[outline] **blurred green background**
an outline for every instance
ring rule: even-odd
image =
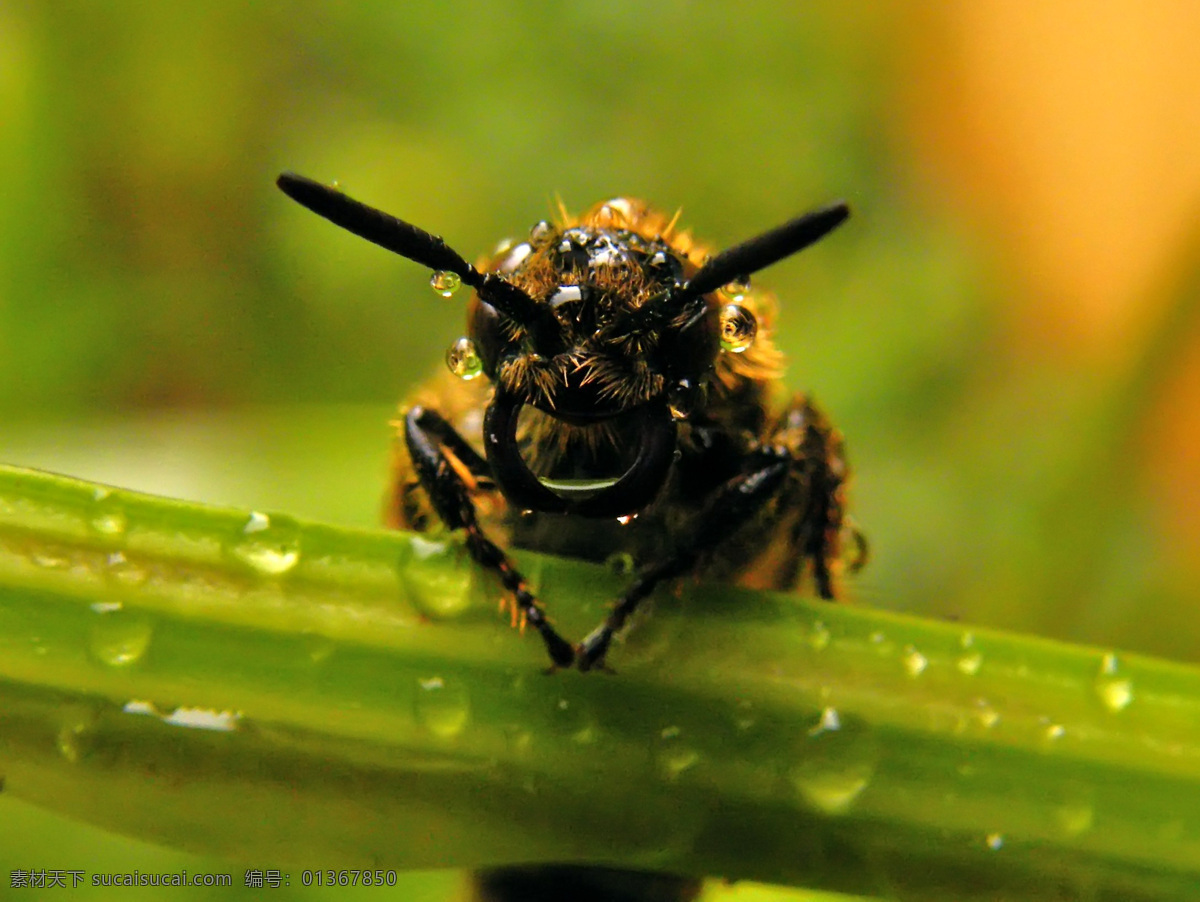
[[[272,184],[283,168],[341,183],[347,192],[435,231],[471,258],[547,216],[557,194],[572,211],[622,193],[683,210],[683,224],[720,247],[838,196],[850,200],[855,216],[834,238],[758,277],[780,297],[779,341],[791,360],[787,386],[812,391],[845,433],[856,476],[851,504],[875,551],[871,566],[847,587],[850,601],[1190,660],[1200,657],[1196,546],[1200,536],[1200,236],[1194,229],[1200,204],[1200,69],[1190,44],[1200,13],[1177,3],[934,4],[745,2],[729,4],[595,2],[476,4],[209,3],[203,7],[15,1],[0,8],[0,459],[154,492],[362,525],[377,523],[394,403],[436,367],[463,327],[463,301],[436,298],[423,270],[343,233],[286,200]],[[200,860],[90,833],[0,797],[0,896],[12,867],[148,868],[158,858],[202,871]]]

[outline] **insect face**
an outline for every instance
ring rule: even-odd
[[[601,204],[570,227],[534,226],[529,241],[507,250],[490,267],[535,301],[531,322],[514,322],[477,294],[469,314],[471,337],[485,373],[497,386],[485,418],[488,460],[506,498],[525,509],[609,518],[638,512],[654,498],[665,481],[676,447],[676,419],[695,402],[720,348],[718,311],[711,298],[684,293],[685,277],[697,268],[659,235],[649,233],[644,215],[628,200]],[[527,404],[537,412],[523,421],[520,413]],[[521,446],[535,454],[532,467]]]
[[[769,567],[767,583],[786,588],[809,561],[820,593],[832,598],[830,567],[837,557],[845,472],[840,437],[803,396],[781,413],[771,411],[767,383],[778,376],[777,354],[757,329],[752,302],[742,300],[750,275],[815,242],[845,220],[849,209],[840,203],[801,217],[710,257],[662,215],[632,199],[609,200],[575,219],[536,224],[525,241],[506,248],[478,270],[435,236],[303,177],[284,174],[277,184],[292,198],[336,224],[435,271],[434,288],[448,295],[459,281],[474,289],[468,312],[468,335],[454,343],[447,359],[453,372],[466,378],[484,374],[491,384],[490,396],[476,393],[482,442],[460,434],[467,420],[420,404],[403,411],[404,453],[398,461],[393,523],[417,529],[428,523],[422,504],[451,529],[464,529],[472,557],[495,572],[512,595],[515,615],[537,628],[556,667],[577,660],[582,670],[602,665],[612,636],[657,584],[702,567],[727,542],[763,545],[743,557],[747,568]],[[602,625],[575,648],[554,631],[517,569],[480,524],[475,501],[488,492],[506,514],[502,527],[521,543],[552,552],[604,544],[597,519],[627,522],[637,515],[642,526],[631,550],[642,559],[631,586]]]

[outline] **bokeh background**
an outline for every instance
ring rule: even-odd
[[[1200,60],[1200,7],[1169,0],[1047,3],[689,2],[327,3],[61,3],[9,0],[0,18],[0,459],[172,495],[367,526],[377,522],[394,403],[433,369],[462,329],[462,298],[444,302],[427,287],[428,272],[342,233],[286,200],[272,185],[280,169],[297,169],[442,234],[470,258],[547,216],[557,195],[573,210],[621,193],[683,210],[683,223],[720,247],[838,196],[851,200],[855,218],[827,242],[757,277],[781,298],[779,340],[791,359],[788,387],[811,390],[844,431],[856,473],[852,506],[875,551],[870,567],[847,588],[851,601],[1192,661],[1200,657]],[[206,867],[202,860],[96,833],[0,797],[0,878],[12,867]],[[405,890],[440,897],[453,882],[439,875]]]

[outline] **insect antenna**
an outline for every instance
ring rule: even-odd
[[[547,325],[548,312],[520,288],[493,274],[482,274],[440,238],[398,218],[356,200],[329,186],[303,176],[285,172],[278,177],[277,185],[286,195],[311,211],[358,236],[431,269],[456,273],[464,283],[478,291],[481,298],[510,319],[531,328]]]
[[[709,293],[735,280],[743,279],[760,270],[770,266],[816,242],[846,220],[849,215],[849,206],[844,202],[840,201],[798,217],[780,226],[725,250],[708,260],[673,299],[677,303],[688,298]]]

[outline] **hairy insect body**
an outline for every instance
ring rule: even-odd
[[[338,225],[435,271],[431,284],[445,296],[461,283],[471,287],[467,335],[453,342],[446,358],[451,372],[426,385],[400,414],[387,519],[392,526],[420,530],[441,526],[462,532],[473,560],[498,576],[517,620],[537,630],[555,667],[604,668],[610,645],[640,604],[660,585],[686,575],[701,575],[760,587],[791,588],[809,571],[819,596],[833,599],[847,475],[840,436],[805,396],[779,400],[782,357],[771,340],[773,300],[748,286],[750,275],[806,247],[836,227],[849,215],[845,204],[831,204],[712,256],[671,220],[637,200],[611,199],[579,217],[535,224],[526,241],[506,246],[477,268],[433,235],[306,178],[284,174],[278,184],[289,196]],[[601,624],[577,645],[560,635],[505,548],[509,545],[597,560],[621,553],[634,561],[630,582]]]
[[[784,360],[770,339],[774,308],[771,297],[737,285],[713,293],[710,306],[735,302],[757,327],[752,343],[740,351],[718,353],[710,376],[687,411],[679,409],[674,462],[657,494],[644,509],[603,519],[519,508],[486,483],[473,491],[483,529],[504,545],[601,562],[626,554],[636,569],[705,543],[703,515],[715,492],[742,473],[746,460],[768,448],[790,462],[780,488],[743,524],[698,559],[688,572],[757,588],[790,589],[797,585],[808,563],[821,595],[833,596],[832,570],[837,566],[846,472],[840,436],[803,394],[782,405],[778,388]],[[635,261],[658,256],[657,266],[672,280],[693,275],[710,254],[670,221],[639,202],[621,199],[600,204],[579,219],[535,226],[530,241],[511,246],[479,268],[500,274],[534,297],[552,297],[566,286],[612,293],[611,317],[636,312],[649,296],[665,287]],[[578,425],[531,408],[516,432],[521,454],[539,478],[582,481],[606,479],[628,468],[637,437],[623,434],[621,424]],[[643,383],[652,383],[649,395],[663,390],[656,374],[641,368],[639,355],[657,340],[653,333],[595,339],[604,323],[587,323],[573,351],[582,360],[607,354],[602,391],[627,403],[639,401]],[[413,403],[438,411],[484,457],[482,421],[493,387],[484,380],[462,381],[444,370],[414,395]],[[386,520],[397,528],[425,530],[438,521],[405,442],[406,406],[401,407]],[[500,370],[512,390],[538,393],[541,381],[552,384],[535,360]],[[569,245],[581,265],[563,267],[559,250]],[[632,354],[622,354],[624,343],[633,344]]]
[[[426,232],[300,176],[283,175],[278,184],[291,197],[340,226],[434,270],[433,287],[445,295],[460,281],[474,289],[468,313],[468,334],[451,345],[445,371],[421,388],[400,411],[386,518],[391,526],[422,531],[442,527],[463,532],[472,558],[495,573],[512,603],[514,617],[538,630],[555,667],[603,668],[613,638],[654,588],[681,576],[696,575],[764,588],[791,589],[809,573],[819,596],[834,598],[847,473],[840,435],[807,397],[779,397],[783,359],[771,340],[773,301],[748,285],[748,276],[820,239],[848,216],[842,203],[796,219],[714,256],[661,214],[635,200],[611,199],[579,217],[535,225],[526,241],[508,246],[477,268]],[[512,546],[600,561],[619,553],[633,560],[630,582],[603,622],[577,646],[560,636],[505,549]],[[497,868],[475,876],[475,899],[493,901],[513,899],[693,899],[702,889],[698,879],[575,865]]]

